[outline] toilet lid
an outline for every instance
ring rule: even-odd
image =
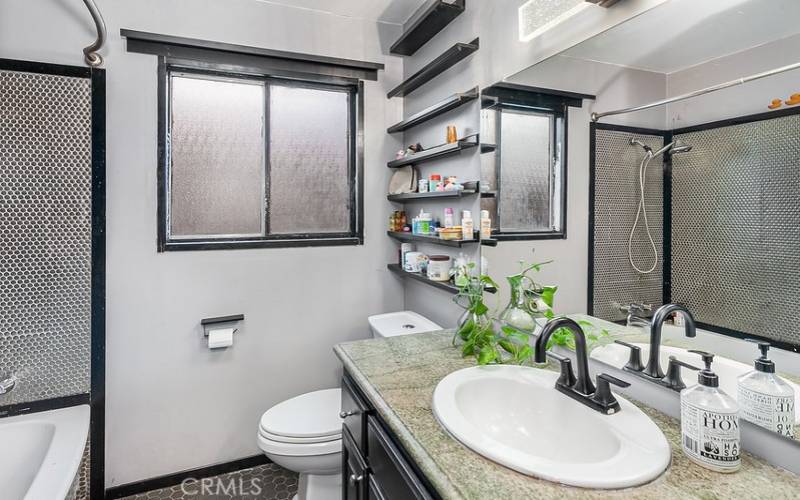
[[[341,389],[336,388],[307,393],[290,399],[276,405],[265,412],[260,420],[260,429],[269,434],[293,438],[308,438],[337,436],[341,434],[342,421],[339,415],[341,404]]]

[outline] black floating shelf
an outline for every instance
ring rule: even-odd
[[[471,240],[448,240],[440,238],[437,236],[431,236],[415,234],[408,232],[396,232],[388,231],[387,233],[390,237],[400,241],[413,241],[451,247],[461,247],[465,245],[480,243],[477,238],[478,234],[475,234],[475,239]]]
[[[481,239],[481,245],[486,246],[492,247],[496,247],[498,243],[498,240],[489,238],[490,239]]]
[[[424,274],[405,271],[399,264],[388,264],[387,267],[390,271],[400,276],[424,283],[434,287],[448,292],[452,294],[458,293],[459,289],[454,285],[452,281],[444,282],[435,281],[430,279]],[[493,294],[497,292],[496,288],[490,286],[486,286],[485,291]]]
[[[421,163],[445,156],[456,154],[463,150],[472,148],[478,146],[478,135],[473,135],[461,139],[456,142],[441,145],[413,154],[409,155],[402,159],[392,161],[387,163],[387,167],[392,168],[398,168],[408,165]]]
[[[388,264],[387,267],[390,271],[403,277],[411,279],[430,285],[434,287],[448,292],[452,294],[458,293],[458,289],[451,281],[443,282],[436,281],[429,279],[425,274],[405,271],[399,264]]]
[[[390,53],[398,55],[410,56],[431,39],[465,10],[465,0],[457,0],[449,2],[441,0],[434,0],[426,3],[413,15],[411,23],[402,35],[390,48]]]
[[[481,198],[496,198],[496,191],[484,191],[482,192],[481,193]]]
[[[479,49],[479,39],[477,38],[469,43],[457,43],[431,62],[388,93],[386,97],[390,98],[398,96],[403,97],[409,94],[473,53]]]
[[[449,111],[457,108],[467,103],[477,99],[479,95],[479,88],[476,87],[466,92],[455,94],[442,101],[431,106],[388,128],[387,133],[393,133],[402,132],[416,126],[428,121]]]
[[[460,198],[464,196],[468,196],[477,194],[477,192],[473,190],[453,190],[451,191],[442,191],[417,193],[417,192],[389,195],[388,194],[387,199],[394,202],[400,202],[416,200],[445,199]]]
[[[487,153],[496,151],[497,146],[495,144],[489,143],[481,143],[481,153]]]

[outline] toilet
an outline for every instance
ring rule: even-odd
[[[368,320],[374,338],[385,338],[403,335],[441,330],[443,328],[421,315],[412,311],[402,311],[371,316]]]
[[[260,420],[257,439],[259,447],[274,463],[299,474],[298,491],[293,500],[332,500],[341,498],[342,422],[339,415],[341,407],[341,389],[335,388],[311,392],[297,396],[277,404],[265,412]],[[383,338],[438,330],[442,328],[425,317],[411,311],[397,312],[372,316],[367,318],[374,338]]]
[[[258,446],[274,463],[299,474],[298,492],[294,500],[333,500],[341,497],[341,476],[342,422],[339,416],[341,404],[341,389],[335,388],[306,393],[284,401],[267,410],[261,418],[258,431]]]

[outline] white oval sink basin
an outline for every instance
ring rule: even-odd
[[[451,373],[438,384],[433,394],[433,411],[441,425],[453,436],[472,450],[496,462],[525,474],[568,485],[590,488],[612,489],[637,486],[655,479],[668,467],[671,457],[670,446],[660,429],[640,410],[628,401],[617,397],[622,410],[614,415],[600,414],[554,389],[558,373],[529,367],[500,365],[467,368]]]
[[[735,399],[738,399],[738,377],[753,370],[753,366],[716,355],[711,369],[719,376],[720,389]],[[618,344],[610,344],[594,349],[591,353],[590,357],[596,360],[617,368],[622,369],[629,359],[630,349]],[[662,345],[659,354],[661,368],[666,373],[670,356],[674,356],[679,360],[700,368],[704,366],[700,356],[681,348]],[[688,388],[697,384],[696,374],[687,369],[682,369],[682,377]],[[649,344],[633,343],[641,349],[642,364],[646,364],[649,356]],[[800,401],[800,386],[784,379],[795,390],[795,401]],[[800,408],[795,408],[795,423],[800,425]]]

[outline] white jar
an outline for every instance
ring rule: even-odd
[[[418,252],[409,252],[405,254],[404,271],[417,273],[422,272],[425,270],[428,258],[424,253]]]
[[[445,282],[450,280],[450,272],[452,268],[452,261],[450,257],[446,255],[431,255],[428,262],[427,273],[428,278],[433,281]]]

